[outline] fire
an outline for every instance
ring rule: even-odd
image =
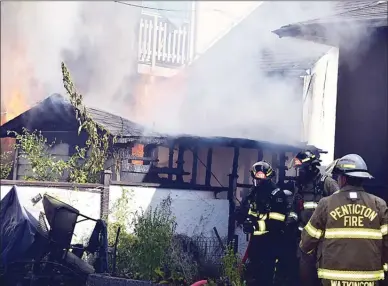
[[[6,109],[5,107],[4,119],[5,119],[4,123],[16,117],[27,110],[29,107],[27,104],[25,96],[24,97],[20,91],[16,91],[14,92],[13,92],[11,97],[8,98],[6,104],[5,102]]]
[[[142,144],[135,144],[132,148],[132,155],[138,157],[144,157],[144,145]],[[132,164],[139,165],[143,165],[143,161],[139,160],[132,160]]]
[[[3,106],[6,107],[2,109],[1,120],[1,125],[11,120],[27,110],[29,107],[26,102],[26,99],[20,91],[16,91],[11,93],[12,95],[4,99]],[[15,138],[2,138],[0,143],[1,145],[1,152],[10,152],[14,150]]]

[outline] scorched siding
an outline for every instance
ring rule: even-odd
[[[323,164],[329,164],[334,158],[334,145],[335,135],[336,113],[337,90],[338,68],[338,49],[333,47],[330,51],[317,61],[311,71],[311,77],[306,77],[303,95],[304,96],[303,105],[303,122],[304,128],[303,137],[303,141],[307,141],[309,145],[313,145],[329,152],[326,154],[322,155]],[[310,79],[311,83],[309,84]]]

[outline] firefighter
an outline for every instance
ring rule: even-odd
[[[289,274],[292,278],[294,285],[314,285],[319,284],[318,278],[316,272],[316,261],[313,257],[309,262],[307,259],[301,260],[301,254],[298,248],[301,232],[311,217],[319,201],[323,198],[337,191],[339,188],[335,180],[328,175],[321,175],[319,156],[308,150],[305,150],[298,153],[291,161],[288,168],[296,168],[296,187],[294,191],[294,198],[295,224],[293,224],[295,230],[289,238],[291,243],[289,252],[294,254],[288,258],[288,262],[289,266],[284,268],[289,269]],[[307,264],[300,268],[305,271],[299,273],[299,264]],[[300,276],[300,281],[298,281],[298,276]]]
[[[313,215],[303,231],[300,247],[304,257],[310,256],[317,251],[317,246],[322,243],[318,266],[318,275],[322,280],[322,285],[378,285],[378,281],[384,279],[383,263],[387,261],[387,254],[388,210],[385,201],[365,191],[362,186],[364,180],[373,178],[368,171],[365,161],[359,155],[351,154],[345,156],[338,160],[333,170],[333,174],[337,177],[337,181],[341,189],[332,195],[320,201]]]
[[[236,219],[238,224],[243,226],[243,231],[250,235],[250,241],[248,249],[248,258],[249,262],[246,268],[246,277],[247,285],[273,285],[274,281],[275,265],[281,250],[282,236],[286,219],[287,209],[287,196],[291,196],[293,193],[280,190],[272,180],[276,175],[269,162],[261,161],[254,164],[250,171],[251,176],[253,180],[253,186],[248,195],[243,201],[236,214]]]

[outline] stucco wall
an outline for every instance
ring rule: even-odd
[[[191,236],[196,235],[213,236],[213,227],[216,227],[221,237],[227,236],[228,220],[228,214],[229,206],[227,200],[215,199],[213,192],[201,191],[183,190],[160,189],[149,187],[119,186],[110,186],[110,207],[113,211],[116,202],[121,196],[124,189],[128,191],[129,203],[129,212],[142,211],[147,211],[150,207],[154,208],[164,199],[170,196],[172,201],[171,208],[173,213],[176,218],[177,226],[177,233],[185,234]]]
[[[303,105],[303,141],[307,141],[309,145],[314,145],[329,152],[321,157],[324,165],[329,164],[334,158],[334,144],[335,134],[336,112],[337,89],[338,69],[338,48],[332,48],[329,52],[319,59],[311,70],[311,78],[306,76],[305,80],[303,96],[304,96]],[[309,84],[310,79],[311,83]]]
[[[202,191],[161,189],[144,187],[124,186],[110,186],[110,210],[114,211],[115,204],[121,196],[123,189],[128,190],[130,200],[128,207],[128,212],[133,212],[142,210],[146,211],[151,207],[155,207],[165,198],[170,195],[172,202],[172,210],[177,222],[177,232],[191,236],[196,235],[213,236],[213,227],[217,227],[220,236],[225,237],[227,236],[229,204],[227,200],[219,199],[214,199],[213,192]],[[18,189],[21,202],[27,209],[32,211],[35,215],[39,215],[39,211],[43,210],[41,202],[33,207],[30,200],[39,193],[42,194],[47,193],[79,209],[81,213],[94,218],[99,218],[100,212],[100,194],[88,192],[83,190],[73,190],[53,188],[23,186],[19,186]],[[83,222],[76,226],[75,232],[76,236],[72,241],[79,241],[89,236],[94,226],[94,222]],[[5,196],[11,188],[11,185],[1,185],[1,199]]]

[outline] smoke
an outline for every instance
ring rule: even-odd
[[[148,110],[146,118],[149,124],[169,133],[174,132],[188,133],[207,136],[218,136],[239,137],[286,143],[293,143],[300,141],[302,124],[302,91],[303,79],[296,75],[268,74],[267,70],[282,65],[297,68],[298,64],[307,60],[311,62],[309,67],[331,48],[331,47],[301,40],[289,38],[279,39],[272,31],[286,25],[338,13],[340,2],[331,1],[321,2],[277,2],[264,3],[245,20],[204,54],[186,70],[180,80],[187,80],[187,85],[184,90],[174,91],[173,87],[167,90],[154,91],[158,96],[153,95],[153,106]],[[346,40],[340,43],[356,49],[368,32],[360,26],[347,25],[344,27],[336,26],[326,32],[327,36],[336,38],[347,35]],[[346,6],[349,2],[341,5]]]
[[[49,2],[8,2],[1,2],[1,17],[2,99],[12,96],[12,89],[19,88],[31,104],[53,93],[64,93],[61,80],[60,61],[66,61],[78,88],[84,95],[87,104],[134,120],[160,132],[213,136],[239,137],[287,143],[299,141],[301,133],[302,103],[302,78],[298,76],[267,75],[267,68],[271,65],[288,65],[293,61],[297,65],[302,57],[314,62],[327,51],[329,47],[293,39],[280,39],[270,32],[284,25],[334,13],[335,2],[264,2],[252,14],[201,56],[191,66],[184,68],[177,77],[156,82],[147,94],[139,93],[139,84],[144,83],[137,73],[137,49],[140,9],[111,2]],[[216,10],[222,10],[222,1]],[[198,2],[199,13],[202,2]]]
[[[133,77],[136,73],[137,56],[135,47],[137,38],[136,31],[140,14],[139,8],[131,7],[127,8],[114,2],[85,2],[77,1],[63,2],[59,1],[25,2],[13,1],[9,2],[1,2],[1,55],[2,63],[1,84],[2,99],[5,104],[13,97],[16,90],[24,96],[24,100],[29,106],[54,93],[64,94],[60,64],[63,60],[68,65],[78,89],[83,93],[87,104],[99,107],[113,112],[121,106],[126,99],[130,102],[132,89],[134,85]],[[17,109],[17,106],[7,106],[8,109]]]
[[[294,143],[300,140],[301,130],[302,99],[303,79],[297,75],[287,76],[276,73],[269,75],[267,72],[269,68],[281,65],[286,66],[298,65],[301,59],[315,61],[327,51],[330,47],[293,39],[280,39],[271,31],[281,26],[331,12],[332,8],[331,2],[321,2],[317,5],[311,2],[265,2],[245,20],[211,48],[189,67],[180,80],[187,80],[187,86],[182,90],[176,91],[172,88],[156,90],[153,96],[154,105],[148,109],[146,120],[149,124],[168,133],[186,133],[207,136],[221,136],[247,138],[286,143]]]

